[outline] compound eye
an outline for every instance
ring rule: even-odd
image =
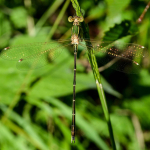
[[[80,16],[79,18],[79,22],[83,22],[84,20],[83,16]]]
[[[75,19],[71,16],[69,16],[68,19],[69,22],[73,22],[74,20]]]

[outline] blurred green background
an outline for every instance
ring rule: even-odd
[[[77,65],[76,117],[76,143],[71,145],[71,135],[70,128],[71,128],[72,98],[73,64],[74,58],[73,53],[66,49],[62,52],[58,58],[48,65],[36,70],[30,70],[25,72],[17,69],[15,61],[8,61],[0,58],[0,150],[68,150],[72,149],[87,150],[107,150],[112,149],[107,126],[97,91],[93,75],[88,62],[85,57],[78,56]],[[149,68],[145,66],[144,68],[141,68],[139,73],[135,74],[127,74],[110,69],[101,72],[102,81],[105,92],[112,123],[116,144],[118,150],[150,150],[150,79]],[[51,39],[68,39],[71,35],[71,29],[72,23],[68,23],[68,16],[74,16],[75,12],[70,1],[58,0],[39,0],[35,1],[27,0],[22,1],[18,0],[12,0],[10,1],[0,0],[0,50],[7,46],[48,41]],[[78,0],[81,8],[84,15],[85,21],[89,25],[90,35],[92,39],[116,40],[120,38],[126,39],[130,43],[136,43],[147,47],[147,52],[150,52],[150,9],[146,14],[142,22],[138,25],[136,22],[146,6],[149,0],[138,1],[140,0],[126,0],[122,1],[116,0]],[[129,26],[127,31],[125,23],[128,22]],[[149,59],[147,59],[145,64],[149,64]]]

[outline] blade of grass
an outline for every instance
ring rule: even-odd
[[[62,4],[63,0],[58,0],[54,1],[54,2],[43,15],[40,19],[35,26],[36,34],[38,34],[38,33],[41,29],[41,28],[49,17],[56,11],[58,7]]]
[[[58,26],[59,23],[64,15],[65,12],[70,2],[70,0],[67,0],[64,5],[57,18],[52,28],[51,29],[51,30],[48,35],[48,37],[47,35],[48,39],[51,39],[55,31]]]
[[[34,18],[30,15],[28,13],[27,20],[27,30],[29,35],[32,36],[35,34],[35,31],[34,28],[35,30],[34,25]],[[32,3],[31,0],[24,0],[24,4],[26,8],[26,9],[30,9],[32,6],[31,7]]]

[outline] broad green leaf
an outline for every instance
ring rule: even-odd
[[[1,98],[0,102],[2,103],[6,103],[4,104],[10,103],[19,89],[21,85],[21,84],[23,81],[25,74],[20,74],[19,70],[16,69],[16,62],[9,61],[3,60],[0,57],[0,65],[1,63],[0,72],[0,80],[1,84],[0,93],[0,100]]]
[[[105,10],[105,6],[102,2],[102,5],[100,2],[100,4],[95,7],[95,8],[88,12],[89,14],[88,20],[90,18],[96,18],[94,17],[99,18],[103,16],[101,15],[104,15]]]
[[[148,96],[144,96],[140,98],[135,99],[137,98],[130,99],[130,102],[126,100],[124,103],[124,107],[127,109],[128,109],[136,115],[137,115],[140,121],[144,123],[145,126],[149,126],[150,122],[149,110],[150,100],[150,95],[146,95]]]
[[[11,29],[11,25],[9,21],[10,20],[6,20],[8,19],[0,12],[0,51],[2,47],[3,49],[5,45],[6,46],[7,45],[10,38],[12,32]]]
[[[20,7],[13,8],[11,13],[10,14],[10,18],[17,29],[18,28],[23,28],[27,26],[27,12],[25,8],[20,6]]]
[[[113,17],[116,15],[117,15],[123,11],[129,4],[131,0],[120,1],[116,0],[106,0],[108,5],[108,16],[112,16],[110,17],[114,16]]]
[[[14,37],[16,38],[11,39],[10,44],[12,44],[8,46],[12,46],[23,45],[34,43],[41,42],[46,42],[46,35],[42,35],[34,37],[32,37],[28,35],[20,35],[18,36]]]
[[[123,21],[121,24],[117,24],[113,27],[108,30],[110,31],[105,32],[105,36],[103,37],[103,41],[115,41],[124,37],[129,36],[136,34],[138,30],[137,25],[136,25],[131,22],[127,20]]]

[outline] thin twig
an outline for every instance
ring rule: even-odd
[[[140,17],[137,19],[137,23],[141,23],[142,22],[144,17],[150,6],[150,1],[146,6]]]
[[[28,15],[27,18],[27,29],[28,33],[30,36],[34,36],[35,32],[34,28],[35,30],[34,25],[34,18],[32,16]],[[24,0],[24,4],[27,9],[29,9],[30,8],[32,4],[31,0]]]

